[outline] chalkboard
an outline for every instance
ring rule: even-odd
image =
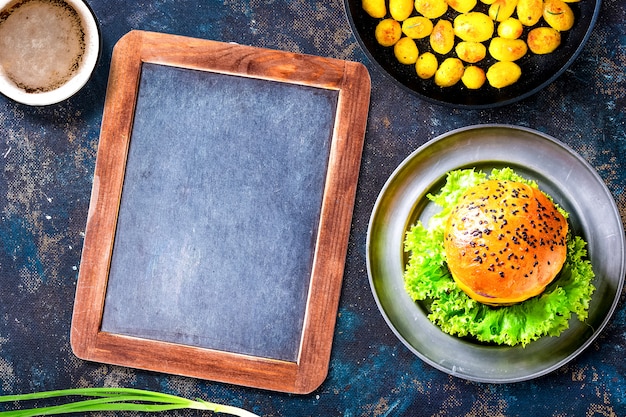
[[[114,49],[72,323],[72,348],[83,359],[294,393],[310,392],[321,384],[327,372],[369,103],[369,75],[360,63],[134,30],[121,39]]]
[[[105,331],[292,361],[296,361],[304,318],[308,289],[337,100],[337,91],[297,85],[280,86],[275,82],[151,64],[143,64],[110,272],[102,326]]]

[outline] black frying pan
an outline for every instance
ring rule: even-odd
[[[561,45],[550,55],[534,55],[530,51],[516,63],[522,68],[522,76],[515,84],[501,89],[496,89],[486,84],[478,90],[470,90],[464,87],[461,82],[452,87],[442,88],[437,86],[432,79],[422,80],[416,75],[414,66],[400,64],[394,56],[392,47],[384,48],[377,43],[374,36],[375,27],[380,20],[371,17],[363,11],[360,0],[344,0],[348,20],[358,41],[368,56],[380,69],[403,87],[429,101],[454,107],[475,108],[485,108],[506,105],[527,97],[537,92],[552,82],[568,68],[581,51],[590,34],[599,13],[601,0],[582,0],[576,3],[568,3],[575,13],[575,23],[572,29],[562,33]],[[430,50],[427,38],[416,41],[420,53]],[[443,18],[453,21],[458,13],[450,8]],[[485,71],[493,61],[489,56],[479,64]],[[479,1],[475,9],[486,13],[488,6]],[[455,56],[454,50],[444,57],[438,56],[440,64],[445,57]],[[546,25],[542,18],[538,25]],[[525,39],[528,28],[523,35]]]

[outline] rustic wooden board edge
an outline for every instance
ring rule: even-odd
[[[76,356],[83,359],[264,389],[301,394],[310,393],[322,384],[327,374],[340,295],[370,99],[370,79],[366,68],[359,63],[151,32],[131,31],[116,44],[113,54],[100,138],[71,328],[71,345]],[[336,90],[339,94],[311,278],[299,355],[296,363],[137,338],[102,332],[101,325],[111,256],[137,97],[141,68],[144,62],[236,75]]]

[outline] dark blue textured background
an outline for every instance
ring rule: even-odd
[[[0,96],[0,304],[0,394],[88,386],[121,386],[151,389],[241,406],[264,416],[553,416],[626,416],[626,307],[621,302],[609,326],[587,350],[567,365],[546,376],[524,383],[496,385],[469,382],[446,375],[423,363],[405,348],[387,327],[376,306],[368,284],[365,262],[365,243],[368,220],[377,194],[395,167],[417,147],[436,136],[456,128],[479,123],[505,123],[530,127],[558,138],[578,151],[599,173],[616,200],[623,219],[626,212],[626,123],[624,109],[626,102],[626,4],[621,0],[604,0],[598,23],[581,55],[564,74],[544,90],[519,103],[491,110],[457,110],[426,103],[392,84],[367,59],[351,33],[341,1],[157,0],[153,1],[91,0],[90,4],[102,25],[103,56],[90,83],[75,98],[43,109],[24,106]],[[357,61],[367,64],[372,78],[372,99],[341,300],[328,378],[319,389],[310,395],[296,396],[81,361],[72,354],[69,343],[71,315],[112,48],[119,38],[132,29],[149,30]]]

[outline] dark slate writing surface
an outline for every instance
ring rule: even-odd
[[[301,337],[338,95],[335,91],[250,78],[151,64],[143,64],[103,316],[102,331],[288,361],[296,361]]]

